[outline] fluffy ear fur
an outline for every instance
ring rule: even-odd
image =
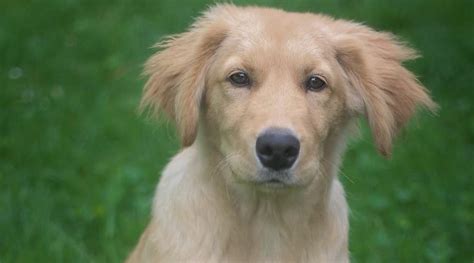
[[[338,21],[335,23],[338,34],[335,41],[337,59],[342,66],[345,72],[351,87],[361,96],[374,139],[379,152],[385,156],[390,156],[393,138],[414,113],[418,105],[434,111],[437,107],[430,97],[427,90],[419,83],[415,76],[402,65],[403,62],[417,57],[415,51],[405,46],[389,33],[377,32],[367,27],[352,23]]]
[[[226,35],[225,23],[220,17],[224,11],[222,7],[214,7],[199,18],[191,27],[188,32],[170,37],[156,46],[162,50],[153,55],[145,64],[145,75],[150,76],[145,86],[140,107],[143,110],[148,107],[155,116],[161,109],[170,117],[174,119],[184,147],[191,145],[196,138],[200,104],[203,96],[206,82],[205,77],[213,56]]]

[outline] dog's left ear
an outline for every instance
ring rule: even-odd
[[[163,110],[170,118],[174,119],[184,147],[191,145],[196,138],[200,104],[204,95],[204,90],[206,83],[206,74],[213,56],[226,35],[226,24],[222,17],[228,7],[224,6],[216,6],[209,10],[196,20],[188,32],[170,37],[156,46],[162,50],[152,56],[145,64],[145,73],[149,78],[145,86],[140,106],[142,110],[149,108],[153,114],[156,115]]]
[[[425,107],[431,110],[435,110],[437,106],[431,99],[427,91],[418,81],[415,76],[402,65],[404,61],[416,58],[415,51],[405,46],[389,33],[377,32],[367,27],[357,24],[346,22],[336,21],[335,28],[337,34],[335,38],[336,56],[346,75],[350,88],[355,90],[363,104],[362,108],[355,111],[362,111],[367,116],[377,148],[382,155],[390,157],[393,138],[414,113],[417,106]]]

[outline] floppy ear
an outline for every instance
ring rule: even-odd
[[[415,76],[402,65],[404,61],[416,58],[416,52],[398,41],[392,34],[374,31],[367,27],[357,24],[339,21],[337,25],[338,34],[336,38],[336,55],[337,59],[344,69],[351,88],[356,89],[363,102],[365,111],[378,151],[385,156],[390,156],[393,138],[414,113],[418,105],[434,111],[437,107],[430,97],[427,90],[419,83]]]
[[[196,139],[200,105],[204,92],[206,81],[205,77],[213,56],[226,35],[225,21],[221,21],[222,7],[214,7],[197,19],[188,32],[170,37],[156,46],[162,50],[153,55],[146,63],[144,72],[149,78],[145,86],[140,106],[141,110],[149,108],[155,116],[160,110],[164,111],[168,116],[174,119],[184,147],[191,145]]]

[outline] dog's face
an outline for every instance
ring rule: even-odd
[[[344,81],[333,51],[327,38],[319,28],[307,26],[305,19],[283,20],[267,15],[256,20],[248,21],[229,31],[228,36],[222,43],[207,74],[207,87],[204,105],[204,119],[207,123],[206,132],[225,157],[238,182],[260,185],[264,187],[273,187],[305,185],[314,179],[320,168],[324,144],[329,134],[343,128],[340,120],[347,118],[345,111]]]
[[[318,180],[334,154],[339,154],[346,130],[355,118],[362,114],[367,116],[379,151],[386,156],[390,151],[392,137],[413,112],[417,104],[435,107],[429,97],[410,72],[401,66],[401,62],[413,56],[413,51],[399,44],[390,34],[376,32],[357,24],[309,14],[288,13],[274,9],[242,8],[227,5],[214,8],[196,22],[190,31],[168,41],[163,45],[165,49],[151,58],[147,65],[147,72],[151,77],[145,89],[143,104],[161,107],[175,119],[185,146],[192,144],[200,129],[202,140],[221,156],[232,172],[227,181],[269,189],[305,186]]]

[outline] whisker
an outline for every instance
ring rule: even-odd
[[[331,165],[333,169],[337,169],[337,171],[336,173],[341,175],[347,179],[350,183],[355,184],[355,181],[352,180],[350,176],[349,176],[344,172],[340,169],[339,165],[336,164],[330,160],[325,158],[323,158],[323,162],[324,161]]]
[[[224,169],[229,167],[229,161],[240,156],[240,152],[234,152],[225,156],[221,159],[211,173],[211,178],[214,179],[214,177],[220,174]],[[226,195],[229,201],[233,201],[231,196],[229,190],[227,183],[224,183],[225,191],[226,191]]]

